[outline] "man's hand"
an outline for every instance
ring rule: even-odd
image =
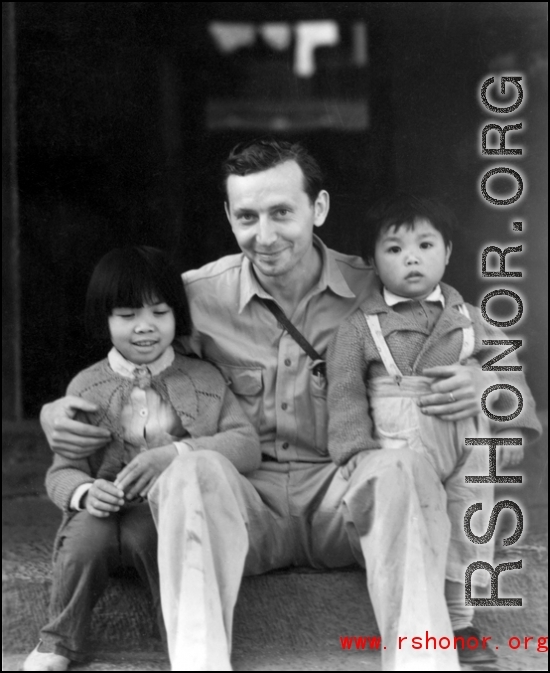
[[[48,442],[52,450],[62,456],[69,459],[78,459],[88,457],[108,442],[110,438],[109,430],[74,420],[75,416],[79,411],[88,412],[94,412],[98,410],[96,405],[79,397],[71,396],[66,396],[45,405],[41,410],[40,421]]]
[[[161,474],[172,462],[177,457],[178,453],[174,444],[170,444],[145,451],[136,456],[129,464],[125,466],[117,476],[114,483],[120,489],[126,493],[126,498],[130,500],[137,496],[145,497]]]
[[[422,413],[437,416],[443,420],[456,421],[475,416],[481,411],[480,402],[481,396],[488,384],[487,377],[477,365],[457,365],[431,367],[421,372],[425,376],[432,377],[436,380],[431,386],[432,393],[421,397],[419,403]]]
[[[123,491],[112,483],[103,479],[96,479],[85,495],[85,506],[89,514],[99,518],[104,518],[109,516],[111,512],[117,512],[124,503],[124,495]]]

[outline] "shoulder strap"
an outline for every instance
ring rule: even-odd
[[[382,333],[380,322],[377,314],[369,314],[365,313],[364,315],[374,341],[375,346],[389,375],[399,385],[403,376],[396,364]]]
[[[313,373],[326,376],[326,364],[324,360],[321,356],[303,335],[287,317],[280,307],[274,301],[262,298],[260,298],[262,302],[270,312],[274,315],[277,320],[310,358],[314,362]]]
[[[463,341],[461,351],[459,357],[459,362],[461,363],[470,357],[474,351],[475,343],[475,336],[471,318],[467,306],[464,304],[457,306],[460,313],[470,320],[470,326],[463,328]]]

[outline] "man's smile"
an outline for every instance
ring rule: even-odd
[[[261,250],[255,250],[254,253],[256,257],[264,260],[265,261],[274,261],[284,253],[287,248],[286,247],[276,250],[263,251]]]
[[[268,250],[260,250],[256,249],[254,252],[258,255],[267,256],[274,256],[281,253],[282,252],[287,249],[286,247],[282,247],[278,249]]]

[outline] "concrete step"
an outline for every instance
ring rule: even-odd
[[[371,652],[344,652],[326,647],[301,649],[287,648],[283,650],[274,646],[264,650],[237,654],[232,657],[233,670],[238,671],[380,671],[380,656]],[[168,658],[145,652],[123,652],[113,653],[99,653],[88,664],[71,666],[70,671],[170,671]],[[508,652],[499,656],[498,667],[462,666],[462,671],[486,670],[513,671],[548,671],[548,657],[529,653],[520,653]],[[19,671],[24,659],[24,654],[8,654],[4,655],[2,671]]]
[[[341,652],[339,637],[343,635],[374,635],[378,632],[365,584],[364,572],[359,567],[329,572],[312,572],[306,569],[292,569],[244,579],[236,611],[234,639],[234,652],[237,662],[251,656],[261,661],[267,652],[292,653],[295,659],[299,653],[325,652],[327,656],[339,653],[340,658],[350,654]],[[39,629],[47,622],[47,608],[51,583],[50,553],[52,540],[59,521],[59,512],[44,495],[3,500],[4,531],[3,548],[3,638],[5,651],[9,653],[26,653],[36,645]],[[545,536],[533,538],[530,544],[515,544],[499,561],[523,559],[523,570],[505,573],[500,577],[501,595],[524,597],[523,608],[492,608],[480,610],[479,625],[484,635],[491,635],[494,643],[506,646],[510,637],[516,636],[522,640],[521,655],[533,654],[533,643],[525,650],[522,639],[526,636],[538,637],[546,634],[547,611],[545,565],[547,556]],[[127,651],[163,659],[162,646],[156,634],[152,608],[145,588],[132,576],[114,579],[94,611],[91,638],[93,650],[105,653]],[[376,665],[378,654],[364,652],[355,654],[363,664]]]
[[[272,644],[274,636],[291,647],[298,647],[327,638],[338,642],[339,634],[378,633],[366,587],[364,573],[359,567],[330,573],[319,573],[304,569],[276,572],[244,579],[237,607],[234,639],[236,648],[242,643],[255,643],[261,647]],[[3,515],[5,521],[3,551],[3,617],[5,646],[10,649],[16,647],[26,651],[35,644],[40,627],[46,623],[51,577],[51,543],[60,519],[59,512],[45,496],[4,500]],[[103,648],[151,648],[157,639],[152,608],[147,591],[133,575],[112,578],[109,588],[95,608],[92,626],[92,640]],[[18,523],[15,527],[8,524],[16,519]],[[296,627],[307,623],[307,628]]]
[[[236,611],[234,635],[233,662],[236,670],[380,670],[379,653],[370,651],[341,650],[339,637],[345,635],[374,635],[378,632],[365,584],[365,573],[359,567],[325,573],[312,572],[306,569],[292,569],[244,579]],[[2,556],[4,670],[17,670],[27,653],[35,646],[40,628],[46,623],[51,577],[51,548],[61,515],[44,494],[42,477],[52,457],[35,423],[21,432],[3,428],[3,552]],[[529,482],[520,501],[526,507],[526,531],[518,543],[501,551],[497,562],[523,560],[523,570],[503,573],[499,581],[500,596],[523,597],[523,608],[479,608],[477,621],[483,635],[490,635],[499,649],[499,670],[547,670],[547,653],[536,651],[537,638],[547,634],[547,536],[541,523],[547,512],[543,499],[547,497],[542,452],[538,448],[528,472]],[[73,670],[168,670],[168,662],[156,633],[152,608],[145,589],[133,577],[114,578],[94,612],[91,633],[92,648],[97,658],[88,665]],[[512,637],[520,638],[521,646],[514,649],[507,644]],[[535,637],[525,647],[525,637]]]

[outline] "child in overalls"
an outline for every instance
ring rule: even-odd
[[[483,364],[503,350],[483,345],[483,340],[496,340],[506,338],[501,331],[483,320],[478,309],[466,303],[455,289],[441,282],[452,248],[450,236],[455,224],[452,214],[436,201],[401,194],[380,202],[370,210],[367,219],[363,255],[367,263],[372,263],[380,280],[380,292],[369,299],[341,325],[328,350],[329,451],[333,460],[342,467],[343,475],[348,478],[365,450],[407,448],[423,455],[441,480],[447,494],[447,510],[451,526],[447,564],[445,593],[455,636],[480,636],[472,626],[473,608],[464,605],[464,576],[466,568],[474,561],[493,562],[493,542],[476,546],[464,534],[464,513],[474,503],[482,503],[482,510],[476,513],[471,522],[473,533],[483,535],[486,531],[493,500],[493,485],[465,483],[465,475],[488,475],[488,452],[480,447],[465,446],[464,438],[493,437],[504,430],[483,414],[463,420],[449,421],[423,414],[418,402],[420,397],[430,393],[435,376],[422,375],[427,368],[469,362]],[[505,435],[533,439],[541,430],[534,412],[535,406],[523,375],[520,371],[507,371],[506,380],[522,392],[524,404],[520,417],[506,423]],[[490,401],[493,413],[503,415],[513,413],[518,405],[516,395],[505,391],[496,402]],[[493,649],[470,650],[458,647],[460,662],[495,661]],[[522,446],[499,447],[500,466],[517,464],[523,456]],[[473,575],[473,585],[488,581],[488,572],[478,572]],[[518,365],[513,353],[507,357],[506,366]]]

